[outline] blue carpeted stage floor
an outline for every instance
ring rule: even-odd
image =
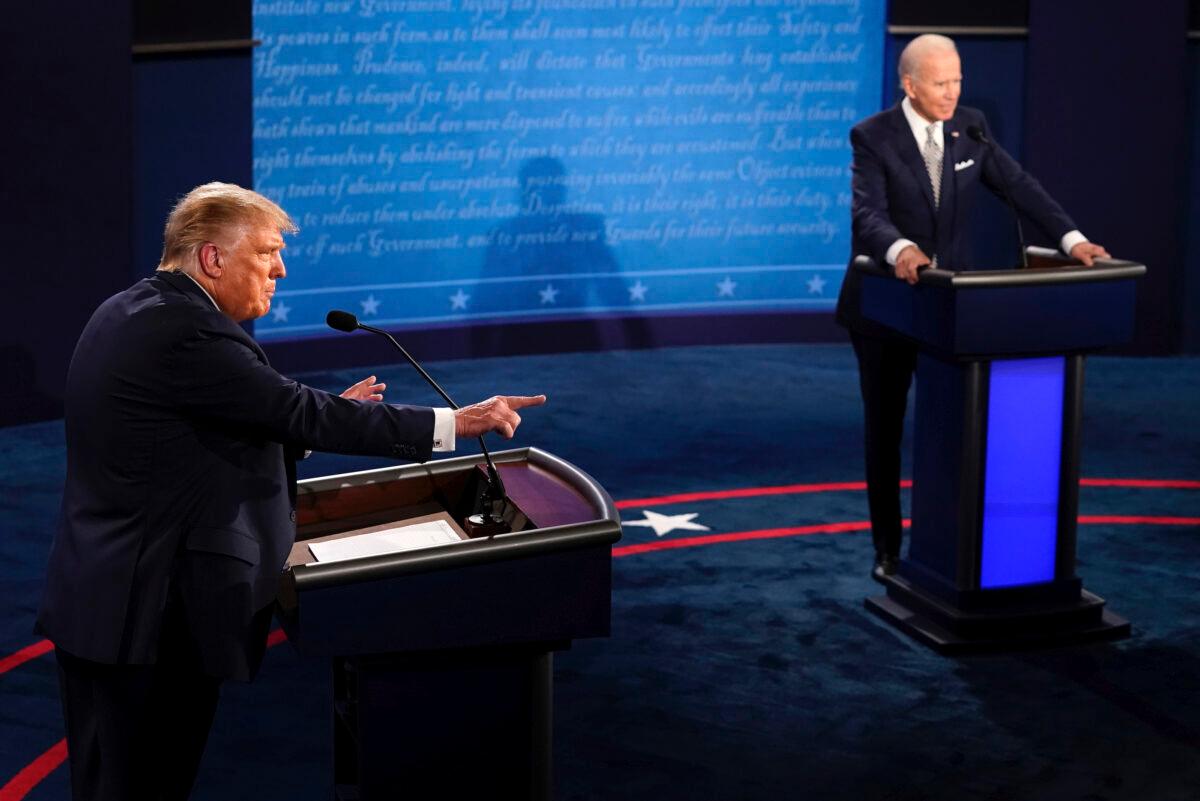
[[[626,524],[662,515],[683,526],[660,533],[650,526],[627,525],[615,556],[612,638],[582,642],[556,657],[556,785],[559,799],[1086,799],[1090,801],[1200,799],[1200,525],[1200,360],[1094,358],[1088,363],[1083,462],[1078,570],[1086,586],[1133,623],[1133,637],[1119,643],[955,659],[938,656],[869,615],[861,601],[878,588],[867,576],[873,550],[866,530],[831,533],[821,528],[866,520],[865,492],[815,487],[669,503],[653,500],[669,494],[860,481],[861,428],[854,361],[848,346],[701,347],[431,364],[432,374],[464,403],[493,392],[549,394],[549,406],[528,412],[515,444],[534,444],[574,462],[597,478],[620,503]],[[31,630],[65,464],[60,423],[0,429],[0,801],[66,799],[68,775],[54,746],[63,738],[52,654],[23,659],[18,652],[39,642]],[[271,650],[254,685],[227,685],[194,798],[204,801],[327,799],[329,774],[324,664],[301,659],[284,642]],[[379,369],[391,400],[435,401],[410,370],[393,364]],[[379,461],[317,455],[302,468],[310,476],[385,464]],[[357,371],[306,376],[315,385],[337,390],[363,376]],[[1094,479],[1182,480],[1183,486],[1105,486]],[[746,537],[676,548],[687,537],[742,533]],[[638,543],[655,543],[657,550],[630,552]]]

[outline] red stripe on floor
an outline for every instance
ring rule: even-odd
[[[52,651],[54,647],[49,640],[42,640],[0,659],[0,676],[26,662],[37,658]]]
[[[854,521],[852,522],[757,530],[665,540],[614,547],[611,554],[616,558],[655,551],[702,546],[720,543],[766,539],[824,533],[840,533],[869,530],[870,521]],[[1200,517],[1093,515],[1078,517],[1079,524],[1163,525],[1200,526]],[[906,529],[911,525],[911,520],[905,519],[902,523]]]
[[[673,494],[671,495],[618,501],[614,504],[618,509],[699,501],[791,494],[864,490],[866,482],[840,482],[835,483],[799,484]],[[911,481],[903,481],[902,486],[911,486]]]
[[[57,743],[15,775],[7,784],[0,788],[0,801],[20,801],[33,789],[51,773],[59,767],[67,758],[67,745],[64,738]]]
[[[63,764],[68,755],[66,740],[64,738],[20,771],[6,784],[0,788],[0,801],[20,801],[49,775]],[[0,660],[0,674],[21,664],[53,650],[53,644],[47,640],[43,640]],[[286,641],[287,637],[282,629],[277,629],[270,632],[267,642],[269,648]]]
[[[1186,480],[1123,479],[1085,478],[1080,480],[1080,486],[1108,487],[1149,488],[1178,489],[1200,489],[1200,481]]]
[[[653,551],[700,546],[719,543],[766,539],[825,533],[840,533],[867,530],[871,527],[869,521],[856,521],[851,522],[756,530],[664,540],[616,547],[612,548],[612,556],[616,558]]]
[[[1078,517],[1078,522],[1084,524],[1161,525],[1200,526],[1200,517],[1147,516],[1109,515],[1087,515]]]
[[[611,556],[618,558],[647,552],[685,548],[721,543],[769,539],[827,533],[842,533],[869,530],[870,521],[849,522],[766,529],[665,540],[614,547]],[[706,493],[692,493],[618,502],[618,508],[724,498],[829,491],[865,488],[860,481],[838,484],[817,484],[745,489]],[[62,765],[67,757],[66,739],[60,741],[24,768],[0,789],[0,801],[20,801],[52,772]],[[1109,515],[1079,516],[1078,522],[1082,524],[1118,524],[1200,526],[1200,517]],[[1128,479],[1084,479],[1083,485],[1200,489],[1200,482],[1184,481],[1155,481]],[[42,640],[0,660],[0,674],[53,650],[53,645],[47,640]],[[282,628],[269,633],[267,646],[272,647],[288,640]],[[909,527],[910,521],[905,519],[904,526]]]
[[[728,490],[702,491],[617,501],[614,506],[619,509],[714,500],[837,491],[861,491],[866,489],[865,481],[827,483],[799,484],[743,488]],[[1200,481],[1188,480],[1156,479],[1085,478],[1080,480],[1080,486],[1171,489],[1200,489]],[[901,488],[911,488],[911,480],[902,480]]]

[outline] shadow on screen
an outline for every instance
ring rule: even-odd
[[[560,350],[585,350],[649,346],[648,328],[631,304],[630,283],[606,241],[604,216],[580,211],[578,205],[567,202],[568,175],[562,163],[556,158],[540,157],[524,161],[518,172],[520,213],[501,222],[491,233],[481,277],[527,279],[513,281],[511,287],[517,310],[529,309],[528,316],[518,314],[514,322],[478,327],[473,331],[473,350],[480,355],[545,351],[544,334],[527,323],[551,320],[569,320],[567,341],[558,342]]]

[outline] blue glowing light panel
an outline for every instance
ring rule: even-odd
[[[638,312],[831,309],[849,256],[849,127],[881,106],[885,0],[255,0],[253,10],[258,47],[254,67],[254,165],[256,188],[286,208],[302,228],[286,251],[289,275],[255,333],[264,340],[321,333],[327,309],[343,307],[378,325],[413,326]]]
[[[1055,573],[1063,416],[1065,359],[1061,357],[996,361],[990,366],[982,544],[981,587],[989,588],[1018,585],[1053,580]]]

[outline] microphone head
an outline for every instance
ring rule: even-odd
[[[352,332],[358,329],[359,325],[357,318],[354,314],[340,310],[332,310],[327,314],[326,321],[327,325],[333,329],[345,332]]]
[[[981,128],[975,125],[971,125],[966,128],[967,135],[973,140],[982,144],[988,144],[989,141]]]

